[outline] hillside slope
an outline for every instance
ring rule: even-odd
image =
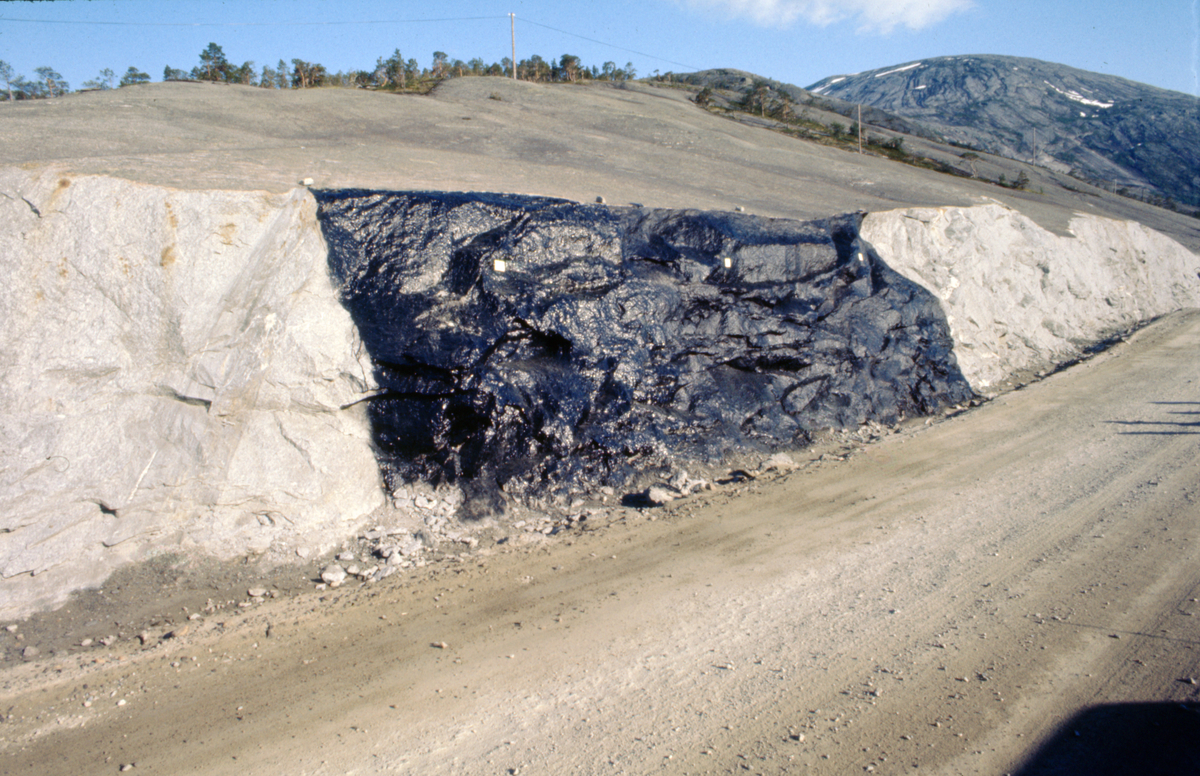
[[[1192,205],[1200,204],[1200,108],[1195,97],[1111,76],[1028,58],[986,55],[931,58],[851,75],[830,76],[808,87],[814,94],[868,105],[915,120],[942,133],[946,139],[992,153],[1025,160],[1148,198],[1167,198]]]

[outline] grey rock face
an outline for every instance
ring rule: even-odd
[[[846,76],[831,76],[807,88],[817,94],[872,106],[917,121],[942,133],[947,139],[1008,157],[1025,160],[1117,186],[1132,187],[1200,206],[1200,112],[1195,97],[1111,76],[1029,58],[973,55],[933,58]]]
[[[359,364],[357,335],[329,280],[325,251],[315,219],[315,202],[303,191],[271,196],[260,192],[186,192],[99,177],[35,176],[9,169],[0,178],[0,354],[0,619],[60,601],[72,590],[102,581],[116,566],[154,552],[198,548],[215,555],[332,544],[327,534],[352,529],[349,524],[383,501],[363,406],[351,406],[370,385],[370,366]]]
[[[717,212],[611,208],[520,196],[346,191],[316,193],[334,275],[371,356],[382,393],[370,403],[374,435],[387,479],[462,482],[477,506],[495,506],[496,490],[517,495],[559,494],[626,482],[682,459],[714,459],[732,450],[798,445],[818,430],[919,414],[972,395],[955,365],[947,326],[934,297],[888,268],[859,236],[857,215],[804,223]]]

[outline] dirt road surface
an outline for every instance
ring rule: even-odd
[[[306,593],[195,624],[195,632],[145,651],[112,649],[102,661],[37,660],[8,670],[0,703],[0,774],[329,774],[414,773],[494,774],[791,773],[1200,773],[1200,397],[1200,312],[1164,319],[1091,360],[938,423],[917,425],[857,450],[845,460],[809,461],[798,471],[725,486],[675,507],[529,547],[497,547],[460,562],[395,576],[373,586]]]

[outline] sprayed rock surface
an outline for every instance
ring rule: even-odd
[[[854,427],[869,420],[889,422],[967,398],[971,391],[954,365],[948,331],[935,298],[888,268],[858,236],[858,215],[806,222],[757,218],[734,213],[615,208],[509,195],[352,192],[317,193],[333,272],[375,365],[375,379],[384,391],[371,402],[371,420],[387,476],[392,479],[461,482],[491,508],[498,492],[566,497],[592,486],[621,485],[646,472],[669,469],[677,458],[712,460],[732,450],[801,445],[818,429]]]

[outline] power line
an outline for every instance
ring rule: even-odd
[[[431,22],[450,22],[507,19],[509,16],[482,16],[478,17],[363,21],[292,21],[258,22],[137,22],[102,21],[44,20],[0,17],[0,22],[15,22],[49,24],[80,25],[124,26],[186,27],[234,27],[275,26],[313,26],[360,25],[409,24]]]
[[[513,15],[499,16],[453,17],[442,18],[363,21],[335,21],[331,20],[315,21],[226,22],[136,22],[114,21],[45,20],[5,17],[0,17],[0,22],[11,22],[44,24],[99,26],[172,27],[196,28],[201,27],[223,27],[227,28],[244,27],[322,26],[377,25],[412,24],[425,23],[476,21],[507,19],[516,19]],[[620,51],[694,70],[701,70],[700,66],[678,62],[549,26],[521,17],[523,22],[561,34]]]
[[[674,61],[619,46],[545,25],[522,17],[522,21],[545,29],[600,45],[645,57],[659,61],[668,63],[695,70],[699,70],[704,69],[698,66]]]

